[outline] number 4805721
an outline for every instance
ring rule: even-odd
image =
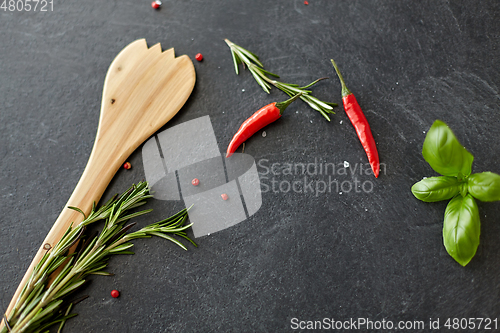
[[[20,12],[21,11],[41,11],[39,12],[53,11],[53,0],[0,0],[1,4],[0,6],[0,10],[4,11],[4,12],[8,11],[12,12],[16,11]]]
[[[476,329],[491,330],[491,329],[498,330],[498,318],[493,319],[489,318],[448,318],[443,326],[448,329],[459,330],[457,329],[465,330],[467,329],[472,330]]]

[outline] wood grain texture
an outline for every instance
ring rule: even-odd
[[[192,92],[196,79],[193,63],[188,56],[184,55],[176,58],[172,48],[162,52],[160,43],[148,48],[145,38],[131,43],[119,53],[110,66],[105,79],[98,131],[88,163],[74,191],[66,205],[78,207],[87,214],[91,211],[93,201],[98,202],[105,190],[117,171],[135,149],[164,125],[180,110]],[[82,220],[82,214],[65,207],[48,234],[19,285],[6,313],[10,313],[24,285],[45,251],[42,247],[47,243],[53,246],[59,241],[72,222],[79,224]]]

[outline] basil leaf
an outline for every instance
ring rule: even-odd
[[[460,172],[464,176],[470,175],[473,160],[473,156],[461,145],[449,127],[443,122],[439,120],[436,120],[428,132],[424,141],[422,153],[424,158],[436,172],[446,176],[458,176]]]
[[[416,198],[425,202],[433,202],[450,199],[460,192],[460,183],[456,177],[440,176],[442,177],[432,177],[424,179],[416,183],[412,186],[411,190],[413,194]]]
[[[482,201],[496,201],[500,200],[500,175],[490,172],[485,172],[481,173],[473,174],[468,177],[468,191],[476,198]]]
[[[480,221],[478,207],[473,197],[469,194],[464,197],[459,195],[452,199],[449,203],[446,209],[444,218],[443,235],[444,246],[449,254],[459,263],[463,266],[467,265],[475,254],[479,244],[480,230]]]

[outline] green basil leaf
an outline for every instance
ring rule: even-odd
[[[416,183],[412,186],[411,190],[413,194],[416,198],[425,202],[433,202],[450,199],[459,193],[460,187],[460,183],[456,177],[440,176],[442,177],[432,177],[424,179]]]
[[[443,235],[444,246],[449,254],[459,263],[463,266],[468,264],[475,254],[479,244],[480,230],[480,221],[478,207],[473,197],[469,194],[463,198],[460,194],[452,199],[449,203],[446,209],[444,218]]]
[[[461,145],[449,127],[443,122],[439,120],[436,120],[428,132],[424,141],[422,153],[424,158],[436,172],[446,176],[458,176],[460,173],[466,176],[470,175],[473,160],[473,156]]]
[[[468,177],[468,191],[476,198],[482,201],[500,201],[500,175],[490,172],[484,172],[482,173],[473,174]]]

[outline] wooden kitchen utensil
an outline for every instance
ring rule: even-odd
[[[172,118],[182,107],[192,92],[196,79],[193,63],[187,55],[176,57],[172,48],[162,52],[160,43],[148,48],[145,38],[131,43],[119,53],[110,66],[105,79],[102,97],[101,112],[97,134],[88,163],[74,191],[65,207],[72,206],[80,208],[86,215],[90,212],[94,201],[98,202],[114,175],[134,150]],[[82,215],[74,210],[64,208],[37,253],[15,293],[6,313],[9,315],[24,285],[27,281],[35,266],[40,260],[48,247],[53,247],[61,238],[72,222],[78,225],[82,220]]]

